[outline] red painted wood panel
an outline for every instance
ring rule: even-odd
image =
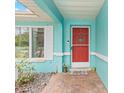
[[[73,45],[72,48],[72,62],[88,62],[89,60],[89,35],[88,28],[73,28],[72,44]]]
[[[73,62],[88,62],[89,56],[88,57],[89,53],[88,55],[89,50],[87,46],[75,46],[77,47],[73,46],[73,55],[72,53],[73,57]]]
[[[89,43],[89,39],[88,28],[73,28],[73,38],[72,36],[73,40],[73,44],[88,44]],[[83,42],[79,42],[79,40],[81,37],[84,41]]]

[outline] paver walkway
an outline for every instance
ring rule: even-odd
[[[43,90],[42,93],[107,93],[107,91],[104,87],[103,84],[96,73],[97,72],[88,72],[88,75],[71,75],[68,73],[60,73],[53,75],[48,84]]]

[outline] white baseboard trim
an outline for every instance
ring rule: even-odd
[[[63,56],[63,53],[61,52],[54,52],[54,56]]]
[[[108,57],[103,55],[103,54],[96,52],[91,52],[91,55],[94,55],[99,58],[105,61],[106,62],[108,62]]]
[[[71,53],[69,52],[64,52],[63,55],[71,55]]]
[[[91,55],[95,56],[96,54],[96,52],[90,52],[90,56]]]
[[[105,61],[106,62],[108,62],[108,57],[103,55],[103,54],[96,52],[90,52],[90,56],[91,55],[95,56]],[[67,56],[71,55],[71,52],[56,52],[55,51],[54,56],[60,56],[58,57],[63,56]]]
[[[71,55],[71,53],[69,52],[56,52],[55,51],[54,56],[60,56]]]

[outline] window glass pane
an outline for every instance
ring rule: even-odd
[[[15,35],[15,47],[16,45],[15,50],[15,57],[18,58],[28,58],[29,56],[29,29],[28,28],[24,28],[23,26],[23,28],[19,27],[16,27],[16,28],[15,32],[16,30]]]
[[[32,31],[32,57],[35,58],[43,58],[44,56],[44,28],[33,28]]]

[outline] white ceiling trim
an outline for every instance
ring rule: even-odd
[[[31,20],[35,21],[34,20],[38,21],[36,20],[41,21],[46,21],[51,22],[52,20],[44,11],[37,6],[33,0],[18,0],[18,1],[27,7],[30,11],[24,12],[16,12],[15,17],[16,15],[16,20],[20,20],[18,21],[23,20],[21,21],[26,20],[28,20],[33,21]]]
[[[77,2],[97,2],[95,1],[100,2],[102,1],[98,0],[68,0],[66,1]],[[59,1],[65,1],[63,0],[56,0]],[[101,0],[103,1],[105,0]]]
[[[93,19],[96,17],[100,10],[104,2],[104,0],[54,0],[54,2],[63,16],[64,16],[65,19],[75,18],[76,19],[86,18]]]
[[[89,6],[90,7],[95,6],[93,7],[97,6],[101,6],[102,4],[102,2],[98,3],[99,2],[73,2],[69,3],[71,2],[69,1],[64,2],[64,0],[62,1],[56,2],[56,5],[58,2],[59,6]]]
[[[49,19],[45,18],[47,19],[44,18],[41,18],[29,16],[27,17],[28,16],[23,17],[23,18],[19,16],[18,19],[18,21],[30,21],[28,20],[35,21],[41,21],[39,20],[45,21]]]
[[[95,9],[99,10],[100,9],[98,8],[102,6],[90,6],[91,7],[87,6],[59,6],[59,9],[65,10],[68,9],[75,9],[79,10],[86,9],[91,9],[89,10],[93,9],[91,10]]]
[[[66,17],[69,19],[79,19],[80,20],[85,19],[89,19],[87,20],[92,19],[90,20],[95,19],[95,16],[90,15],[86,16],[87,15],[83,16],[85,15],[81,16],[81,15],[74,16],[76,15],[72,16],[67,15]]]

